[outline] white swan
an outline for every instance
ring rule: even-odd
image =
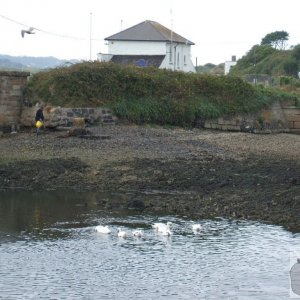
[[[166,228],[166,229],[158,231],[158,233],[164,236],[171,236],[172,234],[171,230],[168,228]]]
[[[118,231],[118,237],[125,238],[123,239],[127,238],[127,232],[122,230],[119,228]]]
[[[171,228],[170,228],[172,224],[171,222],[166,222],[168,223],[155,223],[151,226],[157,231],[157,233],[162,235],[164,236],[168,236],[172,235]]]
[[[100,233],[106,234],[110,234],[111,232],[111,231],[108,226],[105,226],[99,225],[95,227],[95,230]]]
[[[154,223],[152,226],[152,228],[159,232],[161,232],[165,231],[170,230],[170,227],[172,223],[170,222],[165,223],[167,224],[163,223]]]
[[[143,232],[140,230],[134,230],[136,231],[132,231],[134,232],[132,233],[134,237],[139,237],[139,238],[143,236]]]
[[[201,231],[202,229],[202,228],[201,224],[193,224],[192,227],[193,232],[197,233]]]

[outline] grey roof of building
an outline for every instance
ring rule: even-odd
[[[194,45],[194,43],[176,33],[160,24],[154,21],[147,20],[134,26],[115,34],[104,39],[113,41],[115,40],[122,41],[163,41],[181,43],[185,44]]]
[[[149,66],[155,67],[159,67],[165,57],[165,55],[113,55],[113,56],[110,61],[115,63],[122,64],[128,64],[137,66],[142,67],[151,67]]]

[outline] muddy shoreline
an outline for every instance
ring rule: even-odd
[[[130,193],[130,200],[114,203],[103,200],[102,206],[109,209],[117,205],[142,212],[153,212],[184,215],[200,218],[224,217],[228,218],[257,220],[272,224],[282,225],[289,230],[300,233],[300,136],[285,134],[263,135],[210,131],[197,129],[191,130],[116,125],[112,126],[89,128],[91,135],[79,137],[75,136],[67,137],[61,132],[44,131],[37,139],[32,129],[13,135],[6,135],[0,138],[0,187],[2,191],[18,189],[33,190],[41,189],[54,190],[70,188],[80,190],[106,192]]]

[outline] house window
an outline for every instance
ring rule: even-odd
[[[169,63],[172,64],[173,60],[172,59],[173,55],[172,48],[172,44],[170,44],[169,49]]]
[[[186,62],[186,55],[184,55],[184,65],[188,64]]]
[[[179,70],[180,66],[180,54],[178,51],[177,56],[177,67]]]

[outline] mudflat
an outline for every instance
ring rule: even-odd
[[[199,218],[209,218],[220,217],[257,220],[273,224],[279,224],[292,231],[300,232],[300,135],[286,134],[259,134],[213,131],[198,129],[169,128],[127,125],[113,125],[109,126],[87,128],[91,134],[69,135],[65,132],[44,130],[38,138],[32,129],[15,134],[7,134],[0,137],[0,190],[24,189],[29,190],[45,189],[49,190],[68,189],[130,193],[131,200],[123,206],[145,212],[156,212],[187,215]],[[108,207],[114,204],[104,203]]]

